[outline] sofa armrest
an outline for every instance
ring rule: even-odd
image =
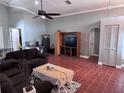
[[[12,60],[1,60],[0,63],[0,72],[3,71],[8,70],[14,68],[19,68],[19,62],[16,60],[10,59]]]
[[[54,85],[49,81],[43,81],[39,78],[38,77],[34,77],[33,79],[34,81],[34,85],[37,91],[37,93],[51,93],[52,88],[53,90]]]
[[[11,78],[9,78],[5,75],[0,73],[0,83],[1,87],[0,91],[1,89],[0,93],[2,92],[3,93],[17,93],[15,89],[13,87],[12,81],[9,79]]]

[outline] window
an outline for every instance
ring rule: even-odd
[[[124,59],[124,40],[123,38],[123,43],[122,54],[122,59]]]
[[[3,35],[2,27],[0,27],[0,49],[3,49],[4,48],[4,44]]]

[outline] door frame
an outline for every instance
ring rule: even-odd
[[[94,46],[95,48],[94,44],[95,34],[96,29],[95,31],[96,28],[93,28],[89,33],[89,57],[93,56],[97,56],[98,58],[99,55],[94,53]]]
[[[13,43],[12,38],[12,29],[17,29],[19,32],[19,38],[18,36],[19,39],[20,49],[22,49],[22,38],[21,29],[12,27],[10,27],[9,30],[10,41],[10,45],[13,51],[13,46],[12,41]]]
[[[89,33],[89,57],[93,56],[94,54],[94,40],[95,32],[93,28]]]

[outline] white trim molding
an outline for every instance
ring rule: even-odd
[[[122,59],[121,64],[122,62],[121,66],[124,67],[124,59]]]
[[[18,9],[23,10],[32,14],[36,15],[37,13],[34,12],[26,8],[13,5],[3,2],[0,1],[0,4],[10,7]]]
[[[71,13],[67,14],[64,14],[60,16],[55,17],[55,18],[68,16],[81,14],[86,13],[95,12],[109,9],[109,7],[105,7],[101,8],[95,9],[86,10],[78,12]],[[0,4],[4,4],[3,5],[12,7],[24,10],[32,14],[38,14],[28,9],[23,7],[19,7],[8,3],[6,2],[0,1]],[[120,4],[122,5],[118,5],[112,6],[112,9],[119,8],[120,8],[124,7],[124,4]]]
[[[122,66],[120,65],[116,65],[116,68],[121,69]]]
[[[54,18],[62,17],[75,15],[87,13],[95,12],[99,11],[108,10],[109,8],[108,7],[104,7],[104,8],[93,9],[81,11],[79,12],[77,12],[66,14],[59,16],[58,16]],[[112,9],[121,8],[123,8],[124,6],[124,4],[120,5],[112,6]]]
[[[98,65],[103,65],[103,63],[102,62],[98,62]]]
[[[81,55],[79,56],[82,58],[89,59],[89,56]]]
[[[122,64],[121,67],[124,67],[124,64]]]

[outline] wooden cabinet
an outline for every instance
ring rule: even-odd
[[[61,54],[65,55],[74,56],[78,56],[79,58],[80,54],[80,43],[81,33],[79,32],[61,32],[57,31],[59,32],[55,32],[55,54],[57,55],[61,55]]]

